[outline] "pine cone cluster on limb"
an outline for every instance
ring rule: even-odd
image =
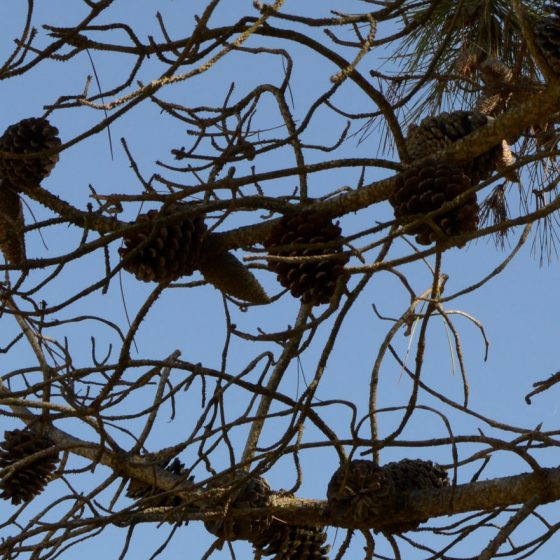
[[[276,560],[328,560],[328,554],[329,547],[324,544],[326,540],[326,533],[322,527],[316,527],[292,524],[286,521],[266,515],[262,517],[252,518],[235,518],[227,516],[227,510],[234,508],[238,509],[249,508],[264,508],[271,505],[274,493],[266,481],[262,478],[253,476],[246,480],[248,473],[234,473],[230,478],[229,483],[233,482],[237,479],[244,480],[238,488],[234,485],[225,505],[226,509],[226,514],[224,518],[204,522],[206,528],[209,532],[223,540],[231,541],[238,540],[245,540],[251,542],[254,548],[256,558],[267,557],[272,557]],[[215,488],[213,484],[208,488]]]
[[[490,117],[479,112],[467,111],[455,111],[450,113],[444,112],[437,116],[428,117],[422,120],[420,125],[410,125],[406,141],[409,155],[413,163],[417,160],[424,158],[444,149],[454,142],[458,141],[489,122]],[[487,179],[495,170],[502,149],[500,144],[481,154],[463,166],[463,172],[470,178],[473,185]]]
[[[440,488],[449,484],[446,471],[430,461],[404,459],[403,461],[389,463],[381,467],[372,461],[364,460],[354,460],[339,467],[330,480],[327,491],[328,507],[330,513],[333,517],[349,521],[358,528],[370,528],[389,534],[396,534],[416,529],[420,524],[428,519],[419,512],[415,521],[402,523],[387,523],[384,519],[402,511],[405,497],[414,490]]]

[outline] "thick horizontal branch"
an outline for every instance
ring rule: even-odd
[[[539,505],[560,500],[560,468],[549,468],[535,472],[432,490],[423,490],[410,493],[403,502],[403,507],[398,513],[378,518],[372,517],[367,524],[379,530],[385,524],[422,519],[480,510],[490,510],[525,503],[537,496]],[[179,515],[184,519],[206,519],[219,516],[220,512],[216,510],[217,492],[208,493],[203,490],[192,488],[190,483],[145,459],[132,459],[125,451],[101,449],[99,444],[84,441],[53,427],[46,427],[45,432],[59,447],[108,467],[120,476],[135,478],[158,488],[163,492],[170,492],[181,496],[190,507]],[[334,526],[350,528],[354,526],[351,519],[335,518],[327,511],[327,501],[303,499],[274,495],[272,508],[265,509],[239,510],[231,509],[229,514],[234,517],[258,517],[266,513],[297,523],[325,526]],[[12,410],[31,427],[41,419],[24,407],[12,406]],[[7,397],[10,393],[0,381],[0,393]],[[165,512],[159,515],[165,518],[169,515]]]
[[[526,503],[537,495],[539,504],[549,503],[560,499],[560,468],[552,468],[533,473],[529,473],[433,490],[424,490],[412,492],[404,501],[402,510],[397,514],[390,516],[385,516],[381,519],[372,517],[369,524],[374,528],[379,528],[386,524],[404,521],[413,521],[420,518],[429,518],[481,510],[486,511]],[[292,498],[276,497],[273,512],[277,517],[305,523],[353,528],[352,520],[333,519],[327,512],[326,501],[299,500]]]
[[[402,508],[397,514],[385,514],[381,517],[373,517],[365,521],[365,525],[376,530],[383,530],[383,526],[397,523],[417,521],[421,519],[445,516],[474,511],[487,511],[527,503],[534,500],[538,505],[560,500],[560,468],[554,468],[535,473],[530,473],[432,490],[414,491],[404,499]],[[230,508],[227,517],[236,518],[256,518],[267,515],[296,524],[350,528],[357,528],[352,519],[334,517],[329,513],[326,501],[299,499],[278,494],[274,496],[271,507],[265,508],[240,509]],[[156,508],[133,515],[128,521],[160,522],[166,520],[206,520],[223,517],[223,513],[209,503],[205,504],[203,492],[196,503],[198,511],[186,509]]]

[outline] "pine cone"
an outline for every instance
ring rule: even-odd
[[[553,14],[539,21],[534,28],[534,35],[535,43],[550,66],[555,72],[560,74],[560,8],[551,4],[549,11]]]
[[[330,514],[336,517],[341,517],[345,519],[352,519],[357,526],[363,525],[367,526],[367,520],[373,517],[379,517],[395,510],[396,490],[393,480],[390,475],[372,461],[366,460],[354,460],[339,467],[330,480],[327,491],[328,507]]]
[[[394,209],[396,219],[417,215],[424,215],[441,208],[443,204],[450,201],[470,188],[471,184],[469,178],[462,172],[461,168],[442,161],[429,160],[423,165],[418,165],[410,167],[396,177],[395,187],[389,199]],[[434,217],[433,221],[445,236],[454,236],[476,231],[479,219],[479,209],[475,192],[460,205]],[[427,223],[421,223],[408,229],[407,233],[416,235],[417,244],[428,245],[440,238],[439,232]]]
[[[427,117],[418,125],[411,125],[406,140],[409,155],[412,160],[421,159],[444,149],[452,143],[468,135],[478,128],[487,124],[490,118],[480,112],[462,111],[457,111],[450,113],[443,113],[435,117]],[[501,152],[501,143],[486,152],[478,156],[463,167],[463,171],[471,179],[473,186],[489,177],[495,169],[497,160]]]
[[[328,560],[328,552],[330,547],[324,545],[327,536],[323,528],[285,524],[275,520],[268,529],[257,538],[253,542],[256,557],[269,556],[274,556],[274,560]]]
[[[494,116],[500,114],[506,107],[509,96],[505,96],[504,94],[496,93],[497,94],[481,95],[477,100],[474,107],[476,111],[486,115]]]
[[[394,483],[397,494],[397,511],[402,510],[404,498],[413,490],[440,488],[449,485],[449,479],[446,471],[437,465],[430,461],[405,459],[398,462],[389,463],[383,466],[383,470],[391,477]],[[396,534],[405,532],[416,529],[421,524],[430,518],[420,515],[416,521],[398,523],[383,525],[381,530],[385,533]]]
[[[513,182],[519,182],[519,176],[517,170],[512,170],[511,166],[515,165],[516,159],[511,150],[507,141],[502,139],[502,149],[498,160],[496,165],[497,169],[503,176],[506,179]]]
[[[334,293],[338,279],[344,275],[344,266],[350,257],[342,252],[341,228],[321,213],[313,210],[305,210],[297,214],[286,215],[273,227],[269,237],[264,244],[270,255],[276,255],[288,257],[295,257],[338,254],[337,258],[295,263],[276,261],[269,261],[269,269],[277,273],[279,282],[290,291],[293,296],[313,305],[328,303]],[[328,247],[320,247],[320,245],[334,241],[335,245]],[[291,248],[290,245],[306,245],[302,248]]]
[[[389,463],[381,467],[369,460],[354,460],[338,468],[329,482],[327,493],[329,513],[335,517],[353,521],[357,527],[371,527],[371,518],[374,518],[375,530],[390,534],[400,533],[415,529],[428,518],[419,514],[416,520],[408,522],[387,524],[383,524],[383,516],[390,516],[402,511],[407,495],[413,490],[438,488],[449,485],[447,472],[430,461],[404,459],[403,461]]]
[[[498,59],[490,57],[480,63],[479,68],[482,78],[487,88],[492,88],[495,90],[502,90],[504,86],[510,83],[514,78],[514,72],[505,64]]]
[[[52,126],[46,118],[28,118],[8,127],[0,139],[0,151],[10,152],[18,154],[30,154],[44,151],[61,146],[58,129]],[[58,153],[38,158],[22,159],[0,159],[0,177],[4,178],[11,182],[16,188],[20,186],[35,187],[45,178],[49,175],[59,158]]]
[[[0,498],[11,501],[14,505],[29,501],[41,493],[46,485],[51,479],[58,462],[58,453],[53,451],[6,475],[0,482],[1,493]],[[50,439],[44,436],[36,434],[30,430],[20,430],[4,431],[4,440],[0,445],[0,470],[9,467],[15,463],[36,453],[51,448],[54,444]]]
[[[445,487],[449,485],[448,474],[443,468],[431,461],[404,459],[400,461],[389,463],[383,466],[383,470],[389,473],[395,484],[396,491],[400,494],[420,489],[428,489]]]
[[[532,79],[519,73],[519,71],[515,72],[505,64],[496,58],[488,57],[479,66],[480,76],[484,84],[482,91],[474,106],[475,111],[494,117],[511,108],[515,108],[525,101],[534,94],[532,90],[536,84]],[[518,141],[522,134],[530,133],[529,130],[515,133],[509,136],[506,143],[512,144]]]
[[[119,253],[123,261],[123,268],[136,276],[138,280],[148,282],[153,281],[161,283],[171,282],[184,275],[191,275],[196,268],[207,228],[202,217],[185,218],[183,221],[152,226],[148,223],[158,218],[169,216],[181,209],[185,209],[185,205],[176,204],[163,207],[160,211],[152,210],[139,216],[136,223],[147,223],[146,228],[140,231],[124,235],[124,247],[119,248]]]
[[[206,280],[223,293],[253,304],[262,304],[269,303],[270,301],[264,289],[248,268],[232,254],[228,252],[224,252],[213,255],[208,258],[201,261],[198,268]]]
[[[132,478],[127,489],[126,496],[135,500],[146,500],[145,507],[176,507],[181,505],[182,501],[180,497],[172,494],[158,495],[161,494],[161,490],[144,482]],[[185,465],[176,457],[169,466],[169,458],[158,465],[169,472],[178,476],[184,476],[186,473]],[[195,477],[189,477],[187,481],[192,482]]]
[[[214,535],[227,541],[240,540],[252,541],[269,528],[271,521],[269,517],[244,519],[240,518],[232,519],[228,517],[204,522],[206,529]],[[267,482],[262,477],[254,477],[243,482],[241,486],[233,490],[231,497],[233,497],[232,501],[228,504],[228,508],[255,508],[266,507],[270,505],[272,492]],[[233,480],[240,476],[247,476],[247,473],[233,474]]]
[[[6,262],[13,264],[21,264],[25,259],[25,240],[23,231],[24,225],[24,220],[21,200],[17,192],[7,180],[0,179],[0,249],[4,255]]]

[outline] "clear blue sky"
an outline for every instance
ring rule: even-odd
[[[529,241],[505,271],[480,289],[448,303],[448,308],[464,311],[484,324],[491,348],[484,363],[484,345],[478,329],[464,317],[455,318],[468,371],[471,409],[501,422],[530,430],[543,422],[542,430],[554,430],[560,422],[557,393],[554,389],[527,405],[523,398],[535,382],[558,370],[559,266],[556,258],[541,268]],[[111,125],[114,158],[111,154],[106,130],[64,152],[56,169],[42,186],[78,207],[85,210],[92,185],[99,194],[142,192],[119,141],[124,136],[145,177],[161,171],[155,160],[174,163],[169,150],[190,144],[185,125],[162,115],[152,103],[145,102]],[[391,325],[376,318],[372,304],[385,316],[400,316],[408,304],[408,297],[395,277],[388,272],[377,274],[347,318],[316,397],[323,399],[346,399],[355,403],[361,415],[366,413],[371,370],[378,348]],[[219,369],[225,333],[222,298],[213,287],[169,290],[156,303],[136,340],[141,356],[161,358],[180,348],[184,360]],[[43,63],[27,74],[2,82],[1,129],[26,117],[42,115],[43,107],[61,96],[81,92],[92,67],[85,53],[70,61]],[[280,58],[234,53],[204,75],[163,91],[162,97],[189,105],[221,105],[230,83],[235,82],[234,100],[240,98],[259,82],[281,83],[282,69]],[[207,2],[170,0],[119,1],[98,22],[122,21],[131,24],[143,42],[150,35],[161,38],[154,12],[160,11],[172,36],[182,37]],[[95,293],[56,317],[97,313],[126,328],[124,302],[133,316],[152,288],[125,274],[112,282],[108,294]],[[443,255],[443,271],[450,275],[445,294],[452,294],[483,278],[507,256],[489,240],[479,240],[460,250],[450,250]],[[462,385],[456,362],[454,368],[442,320],[433,319],[422,379],[449,397],[461,401]],[[307,112],[309,103],[329,87],[329,78],[337,70],[304,48],[294,48],[293,113],[297,119]],[[54,305],[105,275],[101,251],[71,265],[36,297]],[[178,396],[177,417],[172,423],[163,413],[147,445],[153,451],[178,442],[192,430],[200,394],[183,393]],[[238,328],[255,333],[258,325],[266,330],[280,330],[294,321],[298,305],[288,294],[279,302],[243,313],[232,309]],[[303,484],[298,496],[323,499],[329,479],[338,464],[333,450],[302,453]],[[67,339],[77,367],[91,363],[90,336],[97,335],[100,355],[115,341],[106,330],[88,322],[51,330],[48,335]],[[77,23],[87,11],[78,0],[37,0],[34,21],[38,29],[38,46],[47,43],[42,23],[67,26]],[[74,227],[55,227],[43,230],[44,243],[35,232],[27,236],[28,255],[33,258],[58,256],[78,245],[81,232]],[[332,323],[327,321],[309,351],[291,367],[280,389],[295,397],[314,374],[317,358]],[[180,528],[162,558],[199,558],[211,542],[199,522]],[[63,554],[62,559],[118,558],[126,531],[109,529],[106,536],[92,540]],[[382,369],[380,406],[404,406],[409,399],[410,383],[390,358]],[[56,112],[50,117],[65,142],[102,120],[101,112],[86,108]],[[363,142],[352,136],[334,153],[312,152],[308,162],[341,157],[383,157],[377,129]],[[5,58],[24,23],[25,3],[0,4],[0,58]],[[309,176],[310,195],[318,197],[342,187],[356,187],[360,170],[350,168]],[[327,17],[331,8],[351,13],[365,10],[364,3],[315,0],[286,0],[285,11]],[[418,440],[447,436],[441,419],[432,412],[418,410],[401,439]],[[306,143],[335,143],[345,121],[324,110],[317,115],[305,136]],[[103,89],[111,89],[131,67],[131,59],[91,54]],[[393,216],[387,202],[342,218],[343,232],[349,235]],[[141,526],[126,558],[149,559],[170,529]],[[430,459],[446,464],[452,463],[451,448],[395,448],[382,450],[382,462],[408,457]],[[476,435],[481,429],[486,435],[514,439],[515,435],[496,431],[480,421],[445,409],[455,434]],[[516,455],[504,451],[494,455],[482,478],[528,472],[528,467]],[[276,347],[233,340],[227,371],[238,372],[254,354]],[[355,113],[375,111],[370,100],[348,83],[336,96],[337,105]],[[241,15],[257,15],[250,0],[228,0],[211,25],[234,21]],[[0,355],[2,372],[35,364],[31,350],[21,341],[16,352]],[[418,294],[430,286],[430,274],[425,264],[417,263],[400,268]],[[295,480],[293,465],[281,460],[266,477],[275,489],[291,487]],[[287,151],[251,161],[259,172],[295,164]],[[473,555],[484,548],[486,532],[454,549],[454,555]],[[281,125],[278,114],[266,111],[266,102],[256,115],[255,128]],[[342,437],[347,436],[348,414],[337,410],[325,416]],[[364,75],[379,65],[385,53],[373,51],[359,63]],[[382,436],[398,425],[401,413],[387,413],[380,416]],[[69,475],[77,490],[87,492],[101,478]],[[153,59],[137,78],[146,83],[159,75],[163,67]],[[275,192],[290,193],[298,182],[294,177],[265,186]],[[261,220],[261,213],[231,218],[221,229]],[[256,275],[271,294],[280,290],[272,274],[260,271]],[[555,450],[536,455],[546,467],[560,463],[560,452]],[[68,491],[59,481],[36,501],[44,505],[55,493]],[[4,317],[1,345],[6,344],[16,325]],[[554,539],[532,557],[539,560],[552,557]],[[49,211],[32,202],[28,205],[38,220],[51,216]],[[246,46],[277,46],[281,43],[255,37]],[[478,465],[459,470],[459,482],[467,482]],[[362,558],[361,541],[357,538],[348,559]],[[402,356],[411,340],[401,333],[396,339]],[[366,182],[388,175],[373,168],[366,170]],[[530,521],[517,534],[523,540],[538,524]],[[426,558],[426,554],[402,547],[407,559]],[[330,530],[330,542],[336,551],[343,539]],[[133,219],[139,207],[130,206],[120,218]],[[3,430],[19,426],[15,421],[0,417]],[[513,186],[509,205],[516,213],[518,197]],[[460,447],[461,460],[475,451],[475,446]],[[423,395],[420,403],[441,408],[431,397]],[[48,274],[46,270],[33,273],[29,285]],[[117,435],[124,448],[133,444],[124,434]],[[187,463],[195,459],[194,449],[180,458]],[[515,229],[510,237],[513,248],[521,232]],[[310,427],[303,438],[310,442],[316,435]],[[390,553],[381,538],[377,553]],[[174,178],[192,184],[193,179],[175,174]],[[212,558],[231,558],[225,549]],[[80,427],[76,436],[94,438]],[[118,244],[112,244],[111,253],[115,264]],[[60,424],[61,429],[77,429],[72,423]],[[241,543],[238,558],[250,549]],[[7,503],[2,508],[6,516],[13,511]],[[351,38],[348,30],[340,30],[341,37]],[[116,33],[115,41],[124,41],[124,35]],[[238,166],[238,176],[250,168]],[[131,422],[127,427],[133,430],[141,424]],[[242,443],[243,432],[233,438]],[[207,476],[201,468],[197,480]],[[446,523],[438,518],[432,524]]]

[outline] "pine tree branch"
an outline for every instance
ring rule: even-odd
[[[551,115],[560,110],[560,79],[550,84],[546,90],[533,96],[518,106],[493,120],[462,139],[451,144],[444,150],[436,154],[439,158],[460,164],[468,162],[501,142],[503,138],[507,138],[533,125],[549,121]],[[313,207],[333,217],[339,217],[383,201],[388,198],[395,184],[395,176],[371,183],[362,188],[343,194],[336,198],[314,203]],[[266,237],[276,220],[270,220],[259,224],[247,226],[226,232],[213,235],[208,241],[213,252],[250,246],[260,242]]]

